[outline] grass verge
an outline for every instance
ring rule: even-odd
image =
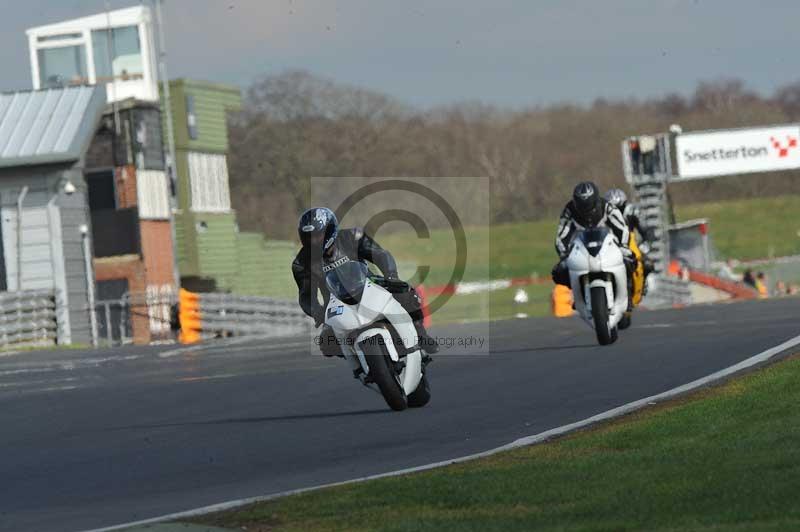
[[[598,530],[800,530],[800,358],[794,357],[752,374],[694,394],[558,440],[428,472],[349,485],[288,497],[198,519],[201,523],[251,531],[408,530],[496,530],[500,531],[533,530],[585,531]]]
[[[759,198],[678,206],[675,212],[679,220],[687,220],[697,218],[709,218],[710,233],[715,245],[723,257],[745,260],[800,254],[800,223],[792,213],[800,212],[800,195],[788,195],[780,197]]]
[[[551,300],[552,284],[546,284],[542,285],[530,285],[519,288],[515,287],[487,292],[471,294],[457,294],[447,301],[445,305],[432,315],[432,324],[437,325],[475,321],[487,321],[513,318],[522,313],[527,317],[539,317],[551,315]],[[528,303],[515,303],[514,295],[520,288],[528,295]]]

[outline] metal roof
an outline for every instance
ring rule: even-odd
[[[79,160],[84,153],[92,139],[105,106],[105,88],[97,86],[78,86],[63,88],[0,94],[0,167],[42,164]]]

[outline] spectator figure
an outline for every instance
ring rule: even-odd
[[[756,287],[756,280],[751,269],[747,269],[744,273],[742,280],[743,283],[755,289]]]
[[[794,283],[793,283],[789,285],[787,292],[788,295],[797,295],[800,291],[800,286]]]
[[[774,295],[777,296],[783,296],[788,294],[788,292],[786,284],[782,281],[777,281],[776,286],[775,284]]]
[[[767,286],[767,282],[766,275],[762,272],[758,272],[756,279],[756,288],[759,294],[759,298],[767,298],[769,295]]]
[[[634,138],[629,141],[630,156],[631,154],[632,171],[633,175],[640,175],[640,162],[641,154],[638,139]]]
[[[642,173],[648,175],[652,175],[655,173],[656,141],[655,137],[649,136],[640,136],[638,140],[639,142],[639,148],[641,155]]]

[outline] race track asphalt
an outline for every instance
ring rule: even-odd
[[[597,347],[592,331],[578,320],[532,319],[435,329],[437,335],[454,338],[489,335],[485,348],[456,346],[439,354],[429,368],[433,397],[428,407],[397,413],[389,411],[380,396],[357,384],[343,361],[323,359],[305,338],[236,341],[185,348],[176,346],[31,352],[0,356],[0,530],[71,531],[114,525],[222,502],[412,467],[487,450],[683,384],[733,364],[800,334],[800,299],[738,303],[639,313],[632,328],[612,347]]]

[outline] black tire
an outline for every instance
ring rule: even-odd
[[[591,290],[591,295],[592,315],[598,342],[602,345],[610,345],[617,339],[616,328],[610,329],[608,325],[608,308],[605,287],[593,287]]]
[[[620,330],[624,330],[630,327],[632,323],[632,313],[630,312],[626,312],[623,316],[618,325],[618,329]]]
[[[373,382],[377,384],[386,402],[391,409],[397,411],[405,410],[409,406],[405,392],[399,382],[397,373],[394,368],[394,363],[382,345],[375,342],[367,341],[361,344],[369,370],[369,375]]]
[[[422,407],[429,403],[431,397],[430,388],[426,375],[423,374],[422,378],[416,389],[408,397],[408,406],[414,408]]]

